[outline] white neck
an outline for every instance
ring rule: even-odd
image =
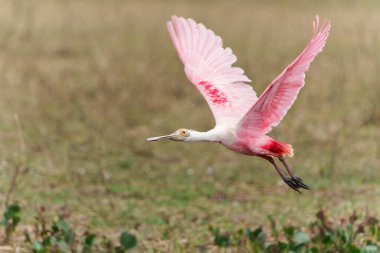
[[[214,130],[216,129],[212,129],[206,132],[199,132],[194,130],[190,130],[190,135],[186,140],[186,142],[218,142],[220,138],[219,137],[217,131]]]

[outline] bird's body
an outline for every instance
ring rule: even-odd
[[[183,141],[188,142],[212,142],[219,143],[231,150],[245,155],[254,156],[270,155],[275,157],[287,155],[291,157],[293,156],[293,151],[291,145],[285,143],[279,142],[266,135],[256,136],[258,137],[243,136],[239,136],[238,132],[237,130],[238,126],[230,125],[227,124],[223,125],[219,125],[212,129],[206,132],[200,132],[192,130],[189,130],[191,134],[192,138]]]
[[[299,192],[300,188],[309,189],[306,185],[296,176],[284,160],[285,156],[293,157],[293,149],[291,145],[277,141],[267,135],[273,127],[277,126],[293,103],[304,84],[305,74],[314,58],[321,51],[324,46],[330,30],[330,23],[326,21],[320,31],[318,15],[313,24],[313,36],[304,51],[277,77],[271,83],[258,99],[251,85],[246,84],[251,81],[246,77],[242,69],[230,66],[236,61],[236,57],[230,48],[223,49],[221,38],[208,29],[202,24],[197,24],[194,20],[173,16],[167,25],[172,40],[181,60],[185,67],[185,73],[187,77],[204,97],[210,107],[216,122],[216,127],[206,132],[199,132],[194,130],[180,129],[170,135],[148,138],[148,142],[165,139],[188,142],[197,142],[204,141],[221,143],[229,149],[246,155],[262,157],[272,163],[282,178],[290,187]],[[283,164],[291,177],[285,176],[276,164],[273,158],[278,158]]]

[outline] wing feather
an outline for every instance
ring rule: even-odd
[[[306,47],[301,53],[279,76],[274,79],[249,111],[239,123],[239,132],[248,135],[261,135],[270,132],[272,128],[278,125],[294,102],[300,90],[305,85],[305,73],[316,56],[317,54],[321,52],[326,42],[330,29],[330,22],[326,21],[321,30],[319,30],[319,19],[317,15],[315,20],[313,23],[313,34],[311,39]]]
[[[223,49],[222,39],[212,31],[208,29],[201,23],[197,24],[194,20],[173,16],[171,20],[167,24],[169,33],[180,59],[184,65],[186,76],[202,94],[210,107],[215,119],[216,124],[230,123],[237,124],[257,100],[256,95],[251,86],[247,83],[251,81],[244,75],[244,71],[240,68],[230,66],[238,60],[230,48]]]

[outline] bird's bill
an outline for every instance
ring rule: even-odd
[[[160,136],[147,138],[147,141],[151,142],[152,141],[157,141],[167,139],[174,139],[179,137],[179,136],[176,132],[168,135],[166,135]]]

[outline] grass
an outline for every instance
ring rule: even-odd
[[[254,229],[248,228],[241,228],[236,231],[224,231],[217,227],[209,226],[210,233],[214,236],[212,243],[201,244],[191,249],[203,252],[212,252],[216,250],[229,251],[261,253],[265,252],[278,253],[286,253],[290,252],[299,253],[335,252],[348,253],[377,253],[380,242],[380,229],[379,220],[367,213],[364,217],[359,217],[354,211],[349,217],[341,217],[339,221],[332,221],[324,210],[320,210],[316,215],[316,219],[307,226],[299,227],[291,225],[278,225],[276,221],[272,216],[268,217],[270,230],[261,226]],[[16,204],[11,204],[5,210],[0,224],[3,228],[5,237],[3,241],[4,246],[0,246],[0,251],[24,251],[29,250],[34,253],[57,252],[88,253],[92,252],[123,253],[135,248],[138,244],[136,236],[128,231],[124,231],[120,234],[118,242],[114,242],[104,235],[100,235],[87,230],[80,232],[80,227],[73,227],[67,223],[65,215],[61,214],[53,221],[46,218],[46,209],[41,208],[35,218],[33,230],[24,230],[24,243],[13,247],[8,244],[14,239],[13,235],[21,220],[21,208]],[[191,250],[185,245],[174,244],[169,251],[174,252],[182,252]]]
[[[36,212],[43,205],[52,213],[67,212],[72,225],[103,233],[115,238],[126,228],[138,236],[140,251],[169,251],[179,245],[191,252],[199,245],[212,241],[208,225],[231,231],[265,224],[270,214],[281,224],[307,225],[321,206],[337,217],[356,211],[380,216],[380,173],[380,107],[378,101],[380,94],[377,72],[380,62],[380,5],[375,1],[349,1],[304,3],[300,1],[278,4],[274,3],[213,1],[205,3],[198,1],[30,1],[0,2],[0,155],[0,202],[18,202],[23,208],[23,220],[30,225]],[[268,163],[257,158],[243,156],[227,151],[223,146],[207,144],[145,143],[146,136],[169,133],[181,127],[206,130],[213,127],[212,115],[203,99],[188,82],[165,28],[165,22],[174,14],[192,17],[205,24],[223,37],[225,45],[231,47],[238,58],[237,66],[242,67],[253,81],[254,88],[259,95],[266,86],[305,46],[311,34],[311,23],[316,13],[322,18],[327,17],[332,20],[332,31],[324,51],[311,66],[306,79],[306,86],[282,123],[270,134],[277,139],[294,145],[296,155],[289,162],[313,190],[302,195],[295,194],[285,186]],[[18,174],[9,195],[11,179],[18,167]]]

